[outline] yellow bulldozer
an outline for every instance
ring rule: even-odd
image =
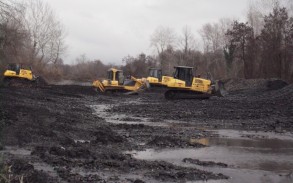
[[[9,64],[6,71],[4,73],[4,79],[8,79],[15,78],[24,79],[32,81],[34,78],[31,67],[27,66],[23,64],[18,64],[12,63],[14,64]]]
[[[15,63],[10,63],[12,64],[8,64],[7,68],[4,72],[3,77],[4,75],[3,82],[5,86],[9,86],[32,85],[45,85],[47,84],[45,80],[40,77],[37,77],[34,75],[31,67],[25,64]]]
[[[181,66],[177,66],[173,68],[175,68],[175,73],[174,71],[173,77],[163,77],[162,82],[166,85],[167,89],[168,90],[164,93],[166,99],[192,98],[198,98],[205,99],[209,98],[214,95],[219,96],[224,96],[225,94],[224,84],[219,81],[213,82],[211,80],[198,77],[194,77],[193,72],[193,67]]]
[[[112,92],[110,93],[119,92],[124,92],[127,94],[134,94],[143,91],[148,88],[149,88],[149,84],[147,80],[145,79],[135,79],[137,78],[131,76],[129,79],[125,79],[124,75],[122,70],[114,69],[116,68],[112,68],[107,71],[107,79],[101,81],[99,80],[95,80],[92,85],[96,90],[100,92],[107,93]]]
[[[156,68],[150,68],[149,70],[149,74],[147,78],[145,79],[149,82],[150,86],[154,87],[154,86],[156,87],[157,86],[161,87],[159,86],[165,86],[162,83],[162,69]]]

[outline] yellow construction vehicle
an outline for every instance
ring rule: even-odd
[[[143,79],[135,79],[137,78],[131,76],[131,78],[129,79],[125,79],[124,75],[122,70],[114,69],[116,68],[112,68],[107,71],[108,78],[102,81],[98,80],[94,80],[93,85],[97,91],[102,92],[127,92],[127,94],[130,94],[137,93],[146,89],[150,87],[147,80]]]
[[[43,85],[47,85],[47,83],[43,78],[39,77],[37,77],[33,74],[32,69],[31,67],[25,64],[14,63],[10,63],[12,64],[9,64],[4,74],[3,82],[5,86],[20,86],[24,85],[26,86],[39,85],[37,86]]]
[[[193,67],[179,66],[176,67],[175,68],[174,66],[175,70],[173,77],[169,77],[163,78],[163,83],[165,83],[168,90],[165,93],[165,98],[168,99],[190,98],[201,98],[206,99],[213,95],[222,96],[224,95],[224,90],[223,86],[220,82],[216,82],[212,83],[212,81],[207,79],[205,79],[198,77],[194,77],[193,74]]]
[[[4,77],[5,79],[14,78],[26,79],[32,81],[34,78],[31,68],[25,65],[21,64],[9,64],[6,71],[4,73]]]
[[[150,68],[149,70],[149,74],[147,78],[145,79],[149,82],[150,86],[165,86],[162,83],[162,69],[156,68]]]

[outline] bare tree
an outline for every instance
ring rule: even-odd
[[[176,38],[176,35],[172,29],[167,27],[159,26],[151,36],[151,47],[155,48],[159,56],[162,52],[163,52],[170,46],[174,47],[175,42]]]
[[[31,42],[31,46],[32,50],[31,55],[31,60],[35,61],[47,63],[55,63],[59,58],[61,54],[65,51],[66,47],[64,44],[64,30],[61,24],[57,19],[53,11],[48,4],[40,0],[28,0],[30,1],[25,1],[23,5],[26,9],[24,13],[24,24],[26,29],[29,33]]]
[[[222,50],[224,47],[227,41],[225,35],[226,30],[230,28],[232,25],[232,21],[229,19],[221,19],[220,18],[219,23],[210,24],[210,23],[203,25],[202,29],[199,30],[199,32],[202,38],[204,46],[204,52],[215,52],[218,50]]]
[[[180,36],[179,41],[179,45],[182,49],[184,53],[185,54],[186,54],[192,50],[194,50],[196,47],[196,43],[195,38],[191,31],[191,28],[190,27],[186,25],[182,30],[182,36]]]

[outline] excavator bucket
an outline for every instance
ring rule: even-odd
[[[219,97],[223,97],[227,95],[228,93],[225,88],[224,85],[224,83],[222,81],[218,80],[216,81],[214,81],[213,87],[212,94]]]

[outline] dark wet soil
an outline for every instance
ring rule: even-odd
[[[274,89],[270,88],[263,88],[243,89],[230,91],[228,96],[222,97],[213,97],[208,100],[177,100],[169,101],[164,99],[163,94],[156,94],[152,92],[147,93],[141,96],[141,103],[137,104],[125,104],[113,107],[107,111],[124,114],[131,114],[136,117],[143,117],[158,122],[172,120],[186,122],[191,125],[200,126],[204,128],[221,129],[226,128],[230,129],[247,130],[271,131],[278,132],[293,131],[293,84],[286,86],[280,85],[281,89],[275,89],[278,84],[274,84]]]
[[[4,128],[1,134],[4,149],[11,147],[24,149],[32,153],[27,154],[19,153],[10,153],[8,149],[2,153],[6,167],[12,166],[11,173],[16,180],[22,175],[27,182],[179,182],[214,179],[227,179],[227,176],[197,169],[178,166],[162,161],[151,161],[139,160],[124,152],[135,150],[142,150],[148,148],[164,148],[168,147],[185,148],[200,148],[204,145],[189,142],[190,138],[201,138],[214,135],[203,128],[224,128],[269,131],[281,133],[293,130],[293,86],[289,85],[277,90],[244,90],[234,91],[224,98],[215,97],[208,100],[179,100],[169,101],[165,100],[162,93],[151,91],[134,96],[116,95],[112,96],[97,94],[91,87],[81,86],[57,86],[49,85],[35,88],[17,87],[8,87],[0,88],[0,122]],[[107,105],[111,107],[105,112],[126,115],[116,120],[126,122],[122,124],[109,123],[103,115],[95,114],[93,105]],[[167,122],[168,126],[150,126],[141,123],[146,119],[155,123]],[[136,120],[137,124],[125,123],[138,118],[142,120]],[[45,165],[43,169],[38,168],[37,164]]]
[[[228,165],[224,163],[219,162],[207,161],[200,161],[199,159],[185,158],[184,157],[183,162],[185,162],[190,163],[203,166],[215,166],[224,167],[228,167]]]

